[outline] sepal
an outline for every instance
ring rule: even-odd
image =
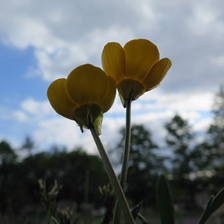
[[[84,131],[83,128],[85,128],[89,129],[93,124],[96,130],[99,135],[101,134],[101,128],[102,124],[103,116],[102,108],[99,105],[95,104],[86,104],[84,105],[83,105],[74,110],[73,117],[74,120],[76,121],[80,128],[82,132]]]
[[[126,107],[126,103],[125,102],[130,99],[132,101],[137,99],[142,95],[144,94],[146,89],[145,88],[141,83],[135,80],[131,79],[123,79],[117,86],[117,87],[121,101],[124,107]]]

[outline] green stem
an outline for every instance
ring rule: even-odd
[[[121,173],[120,182],[123,189],[125,189],[127,177],[128,171],[128,165],[130,150],[131,132],[131,100],[127,100],[126,105],[126,124],[125,141],[125,146],[123,160],[122,172]]]
[[[117,178],[109,159],[104,148],[100,139],[98,135],[94,126],[92,125],[90,128],[91,133],[96,144],[100,154],[106,170],[108,176],[111,184],[113,188],[120,207],[124,215],[124,216],[126,223],[130,224],[134,224],[135,223],[125,196],[120,184]]]
[[[126,103],[126,120],[125,139],[125,145],[123,159],[122,172],[121,170],[120,182],[122,189],[125,190],[126,183],[127,179],[128,169],[128,165],[130,150],[131,132],[131,100],[127,100]],[[115,224],[119,224],[120,220],[120,210],[118,204],[119,203],[116,203],[115,208],[113,223]]]

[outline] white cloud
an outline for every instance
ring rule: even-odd
[[[6,44],[22,49],[32,46],[38,65],[36,72],[44,80],[49,81],[59,77],[66,77],[73,68],[84,63],[92,63],[97,66],[101,66],[100,58],[103,47],[108,41],[116,41],[123,45],[132,38],[146,38],[158,45],[161,56],[171,58],[173,65],[158,90],[157,89],[147,93],[132,105],[132,117],[133,123],[145,123],[157,138],[161,138],[164,134],[163,124],[175,114],[179,113],[192,124],[196,124],[194,130],[201,130],[207,127],[210,119],[202,116],[201,112],[208,112],[211,108],[214,92],[223,81],[223,70],[224,47],[223,43],[224,27],[224,18],[223,14],[224,2],[217,0],[206,0],[202,2],[193,0],[185,1],[173,0],[169,1],[147,0],[126,0],[122,1],[116,0],[111,1],[99,0],[94,1],[80,0],[56,1],[47,0],[43,2],[34,0],[6,1],[2,5],[0,17],[0,40]],[[88,132],[81,134],[78,127],[73,122],[57,116],[47,101],[38,101],[33,98],[27,98],[21,104],[21,108],[11,111],[4,107],[4,115],[0,113],[0,119],[14,119],[23,123],[29,123],[32,127],[32,133],[40,145],[57,143],[66,144],[71,148],[74,144],[89,147],[94,151],[94,144]],[[117,97],[114,105],[104,118],[102,142],[116,141],[118,129],[125,124],[125,111]]]
[[[167,91],[184,91],[192,89],[194,91],[211,88],[213,91],[221,81],[220,71],[216,72],[213,68],[215,63],[210,58],[224,55],[219,53],[224,51],[223,41],[224,19],[222,15],[222,10],[224,3],[217,0],[206,0],[202,4],[197,1],[183,1],[173,0],[168,3],[161,1],[133,0],[117,1],[108,1],[98,0],[93,2],[80,0],[63,2],[56,0],[52,5],[52,1],[48,0],[43,3],[38,1],[22,1],[4,2],[0,19],[0,30],[2,38],[8,43],[20,48],[25,48],[29,46],[33,46],[39,66],[38,74],[47,80],[51,80],[61,76],[65,77],[75,67],[83,63],[93,63],[100,67],[100,55],[104,45],[109,41],[117,41],[123,44],[133,38],[147,38],[158,44],[162,57],[166,56],[171,58],[173,62],[173,66],[170,72],[170,77],[163,89]],[[200,82],[195,82],[195,79],[200,80]]]
[[[0,20],[5,22],[0,24],[0,29],[4,34],[2,38],[6,44],[12,44],[19,48],[25,48],[30,46],[34,47],[35,55],[38,61],[39,69],[38,74],[42,75],[45,80],[52,80],[60,76],[67,76],[71,70],[80,64],[87,63],[97,63],[98,67],[100,64],[100,55],[104,45],[109,41],[114,41],[125,42],[134,36],[132,31],[127,27],[122,26],[117,23],[100,26],[104,21],[100,19],[100,15],[105,15],[105,9],[101,11],[96,3],[88,2],[88,7],[84,6],[82,1],[67,1],[61,8],[60,1],[56,1],[52,5],[50,1],[45,1],[44,5],[35,0],[30,2],[22,0],[20,4],[15,3],[15,5],[6,3]],[[112,9],[102,1],[98,1],[98,3],[105,6],[108,11]],[[116,5],[113,2],[112,6],[115,10]],[[86,13],[89,17],[83,17]],[[91,4],[91,11],[89,8]],[[8,16],[10,13],[11,17]]]
[[[34,130],[34,135],[35,139],[37,139],[41,146],[42,147],[43,147],[45,143],[47,146],[52,145],[58,145],[56,144],[64,145],[71,149],[73,147],[76,145],[81,145],[85,146],[85,144],[82,144],[83,139],[84,139],[85,142],[85,138],[83,138],[82,138],[80,129],[77,127],[76,123],[61,117],[56,116],[50,119],[40,121],[37,125],[37,127],[35,131]]]
[[[215,32],[219,30],[221,30],[218,32],[223,32],[224,23],[221,19],[220,21],[220,17],[223,13],[223,9],[221,8],[222,6],[220,0],[219,2],[217,1],[215,6],[213,2],[208,0],[203,2],[203,4],[196,2],[194,5],[193,11],[193,15],[190,19],[189,21],[189,25],[195,33],[195,34],[199,35],[203,35],[208,34],[212,31]]]
[[[196,131],[208,130],[209,126],[212,122],[212,120],[209,116],[209,118],[203,119],[197,123],[195,125],[194,123],[193,129]]]
[[[39,62],[39,73],[43,75],[44,79],[49,80],[53,80],[59,77],[67,77],[71,70],[81,64],[90,63],[100,66],[101,64],[101,51],[104,45],[109,41],[120,41],[129,37],[133,36],[129,30],[119,27],[110,27],[107,29],[102,30],[100,29],[96,29],[84,35],[82,38],[72,42],[64,42],[63,46],[55,47],[54,52],[50,53],[43,48],[39,49],[35,51],[36,56]]]
[[[149,104],[146,107],[149,109],[159,109],[168,108],[175,111],[187,111],[185,110],[191,111],[189,110],[196,111],[194,110],[202,111],[206,111],[211,109],[211,103],[213,99],[214,95],[210,92],[193,94],[191,92],[172,94],[166,94],[165,92],[161,92],[157,89],[147,93],[142,97],[140,98],[142,102],[147,102],[148,100]]]
[[[22,102],[21,107],[24,111],[25,112],[31,114],[32,116],[34,115],[38,115],[42,114],[46,115],[50,113],[51,109],[50,105],[48,101],[37,101],[32,98],[28,98],[26,99]]]
[[[14,113],[14,117],[17,121],[22,122],[26,122],[28,120],[28,116],[22,111],[15,111]]]
[[[152,133],[154,141],[162,144],[166,132],[163,125],[172,118],[175,113],[179,113],[183,118],[188,120],[193,127],[195,131],[205,131],[209,124],[212,118],[204,117],[201,111],[207,113],[210,109],[209,107],[211,98],[209,94],[204,96],[206,102],[201,102],[202,97],[199,95],[195,95],[195,97],[186,95],[173,95],[170,97],[158,91],[155,90],[147,93],[138,100],[132,103],[132,124],[144,124]],[[21,104],[21,108],[12,113],[15,120],[23,123],[24,128],[29,127],[29,133],[34,139],[40,149],[47,149],[53,145],[63,145],[71,149],[77,146],[82,146],[91,153],[97,153],[96,147],[89,130],[85,130],[83,134],[75,122],[62,117],[55,112],[51,107],[48,101],[37,101],[32,98],[26,98]],[[126,112],[122,105],[118,96],[117,96],[114,104],[109,112],[104,115],[101,139],[106,148],[115,146],[120,136],[118,131],[125,125],[125,114]],[[188,107],[184,106],[187,102]]]
[[[224,69],[224,51],[222,55],[211,58],[212,62],[215,63],[213,64],[222,68],[220,69]]]

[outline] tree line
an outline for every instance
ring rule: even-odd
[[[164,149],[153,140],[151,131],[142,124],[132,125],[131,140],[131,149],[126,194],[132,205],[135,205],[143,200],[144,206],[156,206],[155,189],[155,185],[157,177],[159,173],[165,173],[169,179],[175,202],[184,209],[193,209],[201,207],[200,201],[205,195],[207,198],[224,186],[224,105],[224,88],[220,87],[219,91],[216,93],[212,111],[213,117],[213,121],[206,132],[202,141],[198,142],[194,132],[188,121],[177,114],[164,124],[166,131],[165,141],[168,154],[164,155]],[[57,201],[64,201],[74,203],[77,211],[81,210],[84,203],[90,204],[96,207],[102,207],[104,200],[99,190],[99,187],[105,186],[109,183],[100,158],[96,155],[91,155],[87,154],[85,149],[77,148],[69,152],[64,147],[63,149],[56,146],[51,150],[34,154],[35,144],[30,137],[27,137],[20,148],[27,150],[28,154],[25,158],[19,159],[15,149],[6,141],[0,142],[0,214],[9,214],[16,215],[24,213],[28,205],[35,205],[40,198],[38,194],[40,187],[38,180],[44,179],[49,186],[54,184],[55,179],[61,188],[57,196]],[[114,164],[116,167],[122,160],[122,153],[124,145],[125,128],[120,129],[120,137],[115,147],[111,150],[110,155],[117,159]]]
[[[170,181],[174,197],[174,201],[184,209],[195,209],[203,206],[203,196],[207,200],[210,195],[218,192],[224,185],[224,95],[224,89],[222,85],[215,96],[212,111],[213,117],[213,121],[208,128],[205,133],[202,140],[198,141],[197,133],[194,132],[188,121],[184,119],[178,114],[174,115],[171,120],[165,123],[164,127],[166,131],[166,135],[165,140],[166,146],[162,147],[153,140],[151,131],[142,125],[132,125],[131,146],[127,193],[128,196],[135,204],[143,200],[145,205],[155,205],[156,201],[155,194],[155,185],[156,179],[159,173],[165,173]],[[124,146],[125,129],[123,127],[120,132],[121,137],[113,152],[119,151],[121,153]],[[164,151],[169,152],[164,156]],[[120,163],[122,159],[117,162]]]

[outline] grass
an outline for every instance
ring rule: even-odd
[[[16,216],[10,215],[2,215],[0,212],[0,223],[5,224],[57,224],[53,220],[50,222],[46,215],[45,211],[43,207],[36,206],[32,206],[23,211],[25,215],[26,213],[26,217],[21,214]],[[202,213],[198,211],[185,211],[183,212],[176,212],[175,214],[176,220],[176,224],[197,224]],[[103,216],[101,213],[95,214],[91,208],[90,210],[83,211],[83,212],[79,214],[79,222],[76,224],[100,224],[102,220]],[[149,220],[151,224],[160,224],[159,214],[154,210],[146,208],[142,210],[142,215]],[[224,224],[224,208],[222,207],[214,213],[205,224]],[[136,221],[136,224],[142,224],[138,221]],[[57,223],[62,224],[61,221]],[[74,216],[73,219],[74,221]]]

